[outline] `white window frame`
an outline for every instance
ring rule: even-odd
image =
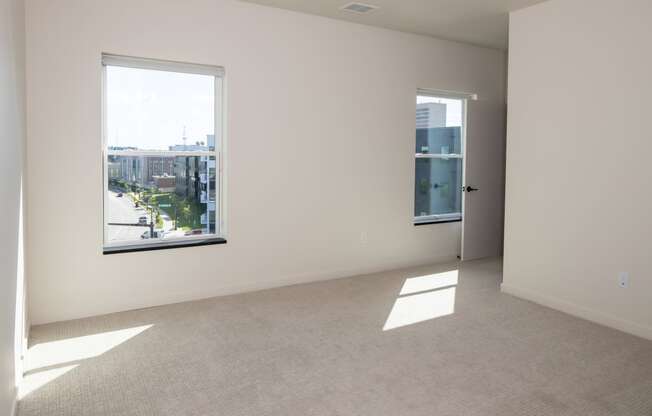
[[[417,159],[439,159],[443,160],[456,159],[460,159],[462,167],[462,183],[464,183],[465,167],[467,112],[467,103],[470,98],[472,100],[477,98],[476,94],[448,91],[444,90],[424,89],[419,88],[416,92],[416,96],[426,96],[428,97],[461,100],[462,104],[461,149],[462,153],[443,154],[415,153],[415,165]],[[462,202],[461,212],[455,213],[436,214],[413,217],[413,223],[416,225],[451,222],[461,221],[463,218],[463,197]],[[416,165],[413,174],[416,182]],[[416,201],[413,196],[413,205]],[[459,189],[460,194],[463,189]]]
[[[110,54],[102,54],[102,150],[101,154],[103,171],[102,180],[103,211],[102,216],[103,238],[103,248],[104,254],[110,254],[124,252],[153,250],[157,249],[222,243],[226,243],[226,211],[225,194],[226,188],[225,171],[225,154],[226,150],[224,108],[224,85],[225,73],[224,68],[217,66],[197,64],[123,56]],[[109,183],[108,166],[108,156],[149,156],[182,157],[203,156],[215,158],[215,182],[216,186],[215,199],[215,233],[164,239],[150,239],[138,241],[128,241],[110,242],[107,235],[108,227],[108,187]],[[107,105],[107,66],[112,66],[214,76],[214,125],[215,145],[214,150],[199,151],[115,150],[108,148],[107,125],[106,119]]]

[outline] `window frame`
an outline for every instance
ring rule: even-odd
[[[416,183],[416,163],[417,159],[438,159],[442,160],[457,159],[461,159],[462,173],[461,183],[465,184],[466,162],[466,155],[467,113],[468,101],[478,98],[476,94],[441,90],[417,88],[415,96],[423,96],[435,98],[452,99],[461,101],[462,118],[461,135],[461,153],[440,154],[432,153],[423,153],[415,152],[413,170],[414,180]],[[464,215],[464,198],[462,197],[461,209],[459,213],[434,214],[419,216],[413,215],[413,225],[417,226],[421,225],[456,222],[462,222]],[[413,213],[415,207],[416,199],[413,195]],[[461,194],[462,189],[458,190]]]
[[[103,254],[110,254],[218,244],[226,243],[226,210],[225,195],[226,191],[225,168],[226,143],[225,138],[225,113],[224,109],[225,71],[223,67],[208,65],[116,55],[103,53],[101,57],[102,74],[101,91],[101,155],[102,177],[102,213],[101,217]],[[151,239],[136,241],[126,241],[112,242],[108,241],[108,230],[107,217],[108,213],[109,167],[108,156],[127,156],[206,157],[215,159],[215,221],[215,232],[211,234],[194,235],[164,239]],[[214,127],[215,145],[213,150],[189,151],[161,150],[108,150],[107,99],[107,70],[108,66],[214,76]],[[206,218],[209,226],[211,218]],[[210,188],[207,192],[210,198]]]

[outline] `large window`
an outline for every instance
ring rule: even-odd
[[[418,93],[416,99],[416,131],[414,223],[419,224],[462,220],[462,187],[464,119],[465,100],[461,99]]]
[[[104,192],[104,253],[109,253],[225,242],[222,185],[222,106],[223,69],[217,67],[103,55],[103,88],[104,110],[103,136]]]

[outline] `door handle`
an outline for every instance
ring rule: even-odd
[[[471,186],[465,186],[467,187],[463,187],[463,191],[470,192],[477,191],[478,189],[479,188],[474,188]]]

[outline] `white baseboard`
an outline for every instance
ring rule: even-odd
[[[159,306],[216,297],[232,295],[307,283],[311,283],[383,272],[430,265],[457,262],[457,255],[449,254],[431,258],[420,262],[393,262],[389,264],[373,265],[359,268],[339,269],[332,269],[313,273],[292,275],[267,281],[251,281],[247,283],[222,286],[209,291],[203,288],[191,288],[187,291],[175,293],[169,293],[164,296],[155,296],[148,299],[123,299],[123,305],[109,309],[105,308],[85,311],[84,313],[69,313],[58,315],[51,315],[49,319],[32,322],[32,325],[40,325],[113,313]]]
[[[532,290],[503,284],[501,286],[501,292],[531,301],[538,304],[584,319],[646,339],[652,340],[652,327],[626,320],[592,309],[581,306],[565,301],[539,294]]]
[[[390,265],[368,266],[368,267],[345,269],[334,269],[313,273],[292,275],[287,277],[261,282],[260,281],[241,284],[223,286],[219,289],[208,293],[205,291],[195,291],[177,294],[173,297],[155,300],[148,305],[125,309],[130,310],[145,307],[158,306],[183,302],[238,294],[278,288],[302,284],[313,283],[360,276],[383,272],[390,272],[407,268],[450,263],[458,261],[456,255],[444,255],[421,262],[408,262],[394,263]],[[92,316],[99,315],[94,313]]]
[[[12,416],[17,416],[18,407],[17,392],[17,390],[14,395],[14,397],[10,414]]]

